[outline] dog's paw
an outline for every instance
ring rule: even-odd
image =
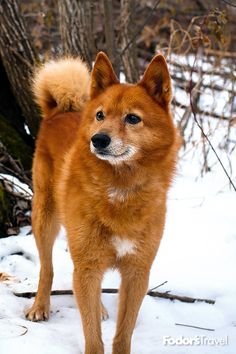
[[[27,319],[34,322],[43,321],[44,321],[48,320],[49,316],[49,307],[47,306],[42,305],[38,305],[34,304],[25,314],[26,318]]]
[[[109,319],[109,315],[107,309],[103,306],[105,305],[101,304],[102,305],[101,312],[101,318],[104,322],[105,321],[108,319]]]

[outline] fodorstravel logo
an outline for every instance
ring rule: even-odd
[[[229,344],[229,340],[228,336],[226,336],[222,338],[218,338],[208,337],[204,335],[200,335],[192,337],[186,337],[182,335],[177,337],[167,336],[163,336],[163,345],[168,346],[225,346]]]

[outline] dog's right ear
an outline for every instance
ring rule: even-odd
[[[171,84],[171,80],[169,72],[166,61],[163,55],[158,54],[154,57],[149,65],[146,70],[142,79],[138,84],[144,87],[147,91],[158,103],[164,107],[168,107],[171,101],[172,95]]]
[[[104,52],[99,52],[96,58],[94,66],[92,71],[91,78],[91,86],[90,97],[93,98],[100,94],[101,93],[108,87],[114,84],[118,84],[120,82],[119,81],[113,69],[112,65],[110,61]]]

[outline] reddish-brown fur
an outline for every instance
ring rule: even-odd
[[[48,111],[41,125],[36,148],[33,170],[34,193],[33,212],[33,228],[40,256],[41,266],[39,288],[34,305],[28,312],[27,317],[32,320],[41,320],[48,317],[50,292],[53,273],[51,255],[53,243],[61,223],[63,223],[67,231],[70,251],[74,266],[73,282],[75,295],[82,319],[86,345],[85,354],[103,354],[104,350],[101,335],[101,312],[106,315],[100,299],[102,278],[105,271],[114,266],[120,271],[122,277],[116,335],[113,344],[113,354],[129,354],[132,334],[140,306],[147,289],[150,268],[160,243],[165,221],[167,193],[175,168],[178,145],[178,139],[169,108],[171,97],[171,85],[168,71],[164,58],[160,55],[156,56],[146,71],[142,80],[137,85],[119,84],[108,58],[101,52],[96,60],[91,79],[91,98],[86,104],[83,112],[64,112],[49,115]],[[135,153],[125,160],[118,163],[100,159],[90,149],[91,136],[100,132],[106,133],[125,148],[129,146],[135,147]],[[134,113],[142,118],[141,122],[135,125],[125,124],[124,117],[129,113]],[[94,119],[98,110],[105,111],[105,118],[102,122]]]

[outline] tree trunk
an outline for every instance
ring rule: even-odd
[[[39,61],[30,43],[28,34],[22,17],[20,14],[19,8],[17,0],[0,0],[0,55],[11,85],[12,90],[20,107],[30,131],[33,136],[36,136],[39,122],[39,112],[37,107],[32,98],[31,89],[31,85],[32,71],[35,64]]]
[[[94,45],[93,26],[92,28],[93,20],[93,2],[90,0],[58,0],[59,13],[60,19],[60,29],[62,41],[62,45],[64,54],[72,55],[81,56],[83,60],[87,62],[91,69],[94,52]]]
[[[113,7],[113,1],[111,0],[103,0],[104,18],[105,33],[107,53],[113,65],[115,71],[118,77],[119,77],[120,66],[119,57],[116,48],[117,43],[116,43],[115,39],[115,35]]]
[[[30,169],[29,164],[31,161],[33,152],[34,144],[34,140],[31,135],[27,134],[25,127],[26,122],[24,118],[21,110],[12,92],[10,83],[3,65],[0,58],[0,76],[1,80],[0,91],[0,141],[8,148],[10,153],[12,153],[14,149],[16,152],[14,158],[20,159],[25,169]],[[17,143],[15,147],[15,141],[13,137],[17,135],[17,140],[20,139],[22,143],[21,148],[20,148]],[[25,154],[25,152],[30,150],[31,156],[26,164],[24,162],[28,156],[28,153]],[[23,160],[21,159],[20,154],[23,158]]]
[[[121,17],[120,32],[122,34],[121,43],[121,56],[123,64],[125,76],[127,81],[131,83],[136,83],[139,79],[139,72],[138,67],[137,52],[136,43],[133,38],[134,34],[134,15],[135,9],[137,5],[136,0],[121,0],[121,12],[120,19]]]

